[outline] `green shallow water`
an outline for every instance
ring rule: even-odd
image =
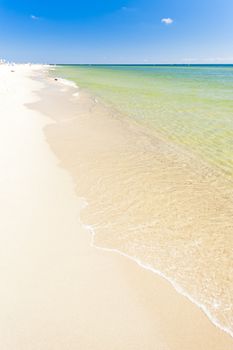
[[[103,66],[95,65],[89,66],[83,65],[58,66],[55,74],[74,81],[82,88],[86,88],[105,102],[137,121],[159,132],[166,138],[186,147],[217,167],[229,176],[233,177],[233,65],[199,66]]]

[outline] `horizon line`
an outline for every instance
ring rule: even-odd
[[[107,66],[105,65],[114,66],[112,65],[117,66],[150,66],[214,66],[219,65],[217,66],[226,65],[233,65],[233,61],[232,63],[47,63],[50,65],[90,65],[88,66],[94,65]]]

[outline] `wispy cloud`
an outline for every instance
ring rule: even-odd
[[[161,22],[167,25],[169,25],[173,23],[175,21],[171,18],[165,18],[161,19]]]
[[[40,18],[38,16],[32,15],[29,17],[33,20],[39,20]]]

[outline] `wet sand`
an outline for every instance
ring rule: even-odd
[[[44,130],[52,148],[58,156],[56,145],[65,142],[69,145],[70,136],[82,126],[77,123],[76,128],[69,128],[69,133],[57,134],[57,127],[64,130],[65,118],[71,116],[73,108],[67,109],[66,99],[70,93],[69,89],[61,94],[60,87],[49,83],[41,72],[45,68],[25,67],[16,67],[12,75],[9,69],[0,67],[2,76],[0,88],[0,103],[1,127],[0,131],[1,153],[1,239],[0,338],[0,347],[5,350],[74,349],[117,349],[149,349],[168,349],[229,350],[233,349],[233,339],[214,326],[202,312],[184,297],[177,293],[167,281],[140,267],[132,261],[118,254],[91,247],[91,236],[80,225],[80,213],[83,202],[76,194],[74,181],[69,172],[61,167],[61,158],[56,158],[45,139]],[[63,154],[72,161],[72,152],[67,153],[67,147]],[[40,94],[42,101],[36,102]],[[40,80],[35,80],[39,74]]]

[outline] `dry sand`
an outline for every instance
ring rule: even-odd
[[[152,273],[143,269],[133,262],[119,255],[94,248],[90,246],[91,236],[80,226],[79,219],[82,202],[76,195],[73,182],[68,173],[60,168],[56,159],[45,140],[42,128],[52,121],[40,112],[29,109],[25,104],[34,103],[37,99],[35,92],[43,88],[43,83],[32,79],[46,69],[39,66],[15,66],[13,73],[11,67],[0,65],[0,114],[1,118],[0,139],[0,172],[1,210],[0,233],[1,237],[0,266],[1,270],[0,291],[0,350],[78,350],[110,350],[142,350],[176,350],[233,350],[233,339],[213,325],[201,311],[184,297],[178,294],[166,281]],[[51,112],[57,108],[50,103]]]

